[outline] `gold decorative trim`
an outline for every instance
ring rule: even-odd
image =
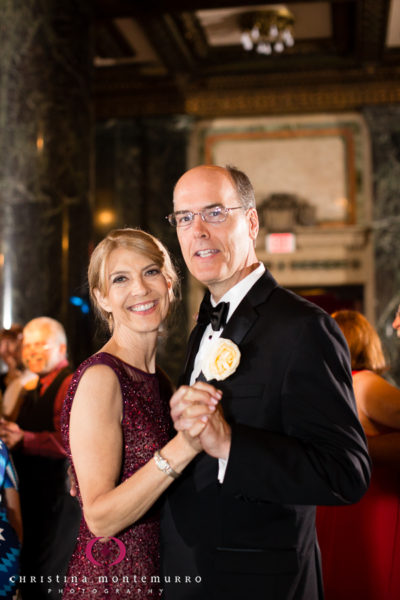
[[[97,93],[95,99],[96,118],[127,117],[159,115],[184,114],[201,118],[235,116],[264,116],[280,114],[298,114],[316,112],[327,112],[351,110],[358,110],[365,106],[392,104],[400,104],[400,81],[375,82],[334,85],[330,84],[314,86],[266,89],[246,89],[239,92],[233,90],[221,89],[181,92],[170,89],[155,89],[153,93],[148,90],[134,89],[114,90],[114,93]]]
[[[185,112],[190,115],[201,117],[259,115],[335,111],[358,109],[367,105],[391,104],[400,103],[400,82],[375,82],[373,83],[340,86],[334,85],[292,88],[281,90],[250,90],[240,93],[224,90],[189,93],[186,97],[185,106]]]

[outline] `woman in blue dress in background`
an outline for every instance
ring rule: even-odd
[[[0,506],[0,598],[8,600],[12,600],[16,592],[18,582],[19,568],[19,560],[22,537],[22,523],[17,478],[14,467],[8,453],[6,445],[0,439],[0,491],[1,495]]]

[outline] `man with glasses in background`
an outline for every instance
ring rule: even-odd
[[[256,256],[255,245],[259,227],[253,188],[246,175],[234,167],[200,166],[190,170],[179,179],[174,191],[174,211],[167,219],[176,229],[184,259],[191,274],[208,288],[200,308],[197,324],[189,338],[186,363],[180,383],[187,385],[207,380],[223,392],[222,401],[208,418],[202,405],[191,403],[190,394],[170,406],[175,429],[186,430],[200,417],[206,425],[198,438],[204,450],[170,487],[162,519],[162,560],[166,600],[240,600],[244,598],[274,600],[317,600],[323,597],[318,546],[315,531],[315,505],[320,504],[345,504],[358,501],[369,485],[370,465],[365,439],[355,408],[348,350],[339,328],[323,310],[279,286]]]

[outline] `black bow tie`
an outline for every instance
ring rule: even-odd
[[[229,302],[220,302],[217,306],[213,307],[211,304],[209,297],[206,296],[201,303],[199,312],[198,321],[199,325],[200,324],[206,325],[211,322],[212,330],[217,331],[226,324],[226,320],[229,310]]]

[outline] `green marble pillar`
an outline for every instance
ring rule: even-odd
[[[89,188],[92,120],[90,94],[91,53],[90,44],[91,0],[0,0],[0,325],[7,327],[13,322],[23,323],[39,315],[48,315],[63,321],[71,338],[81,318],[69,301],[70,295],[79,292],[87,262],[90,224]]]
[[[392,327],[392,323],[397,309],[400,304],[400,222],[399,199],[400,173],[400,106],[392,105],[380,107],[366,107],[363,112],[370,131],[372,153],[374,190],[373,195],[373,221],[375,273],[376,305],[377,328],[390,364],[389,376],[400,386],[400,340],[395,334]]]

